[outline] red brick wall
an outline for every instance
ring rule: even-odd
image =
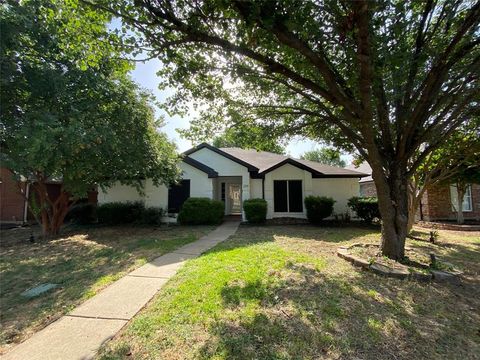
[[[361,196],[366,197],[376,197],[377,195],[376,189],[375,185],[373,181],[369,181],[369,182],[360,183],[360,192]]]
[[[12,222],[23,221],[24,213],[24,198],[20,195],[17,183],[13,178],[11,172],[5,168],[0,168],[0,221],[7,222]],[[21,185],[23,188],[24,184]]]
[[[422,207],[423,219],[428,221],[447,220],[456,220],[456,212],[453,211],[451,202],[450,191],[450,186],[446,185],[442,186],[437,186],[433,187],[426,192],[422,200]],[[463,213],[465,219],[471,219],[480,220],[480,184],[472,184],[472,211],[464,212]]]

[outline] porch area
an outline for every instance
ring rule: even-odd
[[[213,179],[213,199],[221,201],[225,204],[225,216],[242,216],[242,176],[221,176]]]

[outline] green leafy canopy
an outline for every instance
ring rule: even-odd
[[[228,128],[221,134],[216,136],[212,142],[215,147],[237,147],[246,149],[249,148],[253,148],[259,151],[266,151],[281,154],[285,154],[285,149],[278,141],[275,137],[270,136],[270,129],[251,125],[249,126],[244,126]]]
[[[192,122],[192,137],[210,136],[238,123],[253,122],[255,126],[272,128],[270,137],[304,136],[315,141],[323,141],[347,151],[354,150],[370,164],[377,189],[379,209],[382,214],[382,253],[395,259],[403,258],[407,227],[408,202],[407,195],[408,180],[429,154],[443,145],[457,128],[479,114],[480,18],[480,1],[390,0],[369,1],[307,0],[276,1],[272,0],[206,0],[200,1],[178,0],[80,0],[122,18],[127,29],[138,34],[137,46],[148,47],[164,64],[159,74],[163,80],[161,86],[172,86],[179,90],[165,105],[171,112],[181,113],[194,101],[201,116]]]
[[[341,157],[341,153],[338,149],[323,147],[325,148],[316,149],[309,151],[305,152],[300,158],[304,159],[317,162],[328,165],[333,166],[345,167],[346,165],[345,161]]]
[[[17,174],[39,181],[47,179],[62,179],[65,191],[77,196],[83,196],[93,184],[108,186],[117,181],[126,184],[140,185],[143,178],[151,178],[156,183],[173,181],[178,175],[176,148],[158,129],[162,124],[155,119],[151,95],[140,88],[129,78],[128,73],[132,66],[118,47],[120,38],[107,30],[112,15],[85,6],[74,0],[32,0],[23,2],[10,1],[0,6],[1,26],[1,81],[0,100],[2,105],[0,113],[1,127],[2,165],[11,169]]]

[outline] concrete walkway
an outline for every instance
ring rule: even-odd
[[[239,225],[239,221],[227,221],[205,236],[170,253],[163,255],[133,271],[75,309],[70,313],[51,324],[11,350],[1,358],[5,360],[9,359],[22,360],[50,360],[91,359],[103,343],[111,339],[157,292],[183,265],[186,260],[194,258],[226,239],[235,233]]]

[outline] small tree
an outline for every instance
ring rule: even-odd
[[[332,166],[345,167],[346,165],[345,161],[341,159],[341,153],[338,149],[330,148],[321,148],[305,152],[301,157],[301,159],[304,159],[317,162],[323,164]]]
[[[157,184],[174,180],[178,173],[175,146],[156,130],[161,124],[155,120],[150,95],[141,90],[127,75],[130,65],[119,58],[122,54],[100,39],[119,40],[107,32],[106,25],[110,18],[91,9],[80,7],[75,1],[33,0],[9,3],[0,7],[1,17],[1,104],[0,117],[2,125],[1,154],[2,165],[11,169],[17,178],[23,177],[30,181],[33,195],[28,203],[41,224],[44,236],[57,234],[70,207],[96,183],[106,188],[116,181],[141,187],[141,179],[150,178]],[[53,179],[61,180],[60,195],[53,200],[47,192],[47,182]]]
[[[452,134],[451,138],[447,141],[438,149],[429,154],[411,177],[408,188],[409,200],[409,208],[408,229],[409,233],[413,226],[419,205],[426,191],[438,185],[450,184],[454,182],[464,174],[468,175],[475,166],[480,163],[480,136],[479,119],[473,119],[465,124]]]

